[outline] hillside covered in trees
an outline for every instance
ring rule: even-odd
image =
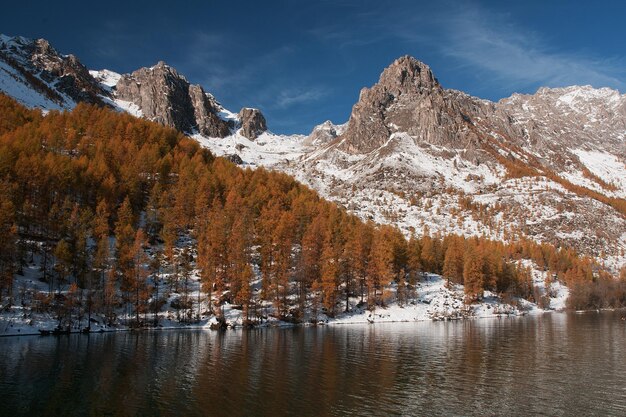
[[[418,285],[425,272],[441,274],[449,286],[463,285],[466,305],[479,301],[487,290],[510,302],[525,298],[540,305],[551,283],[560,282],[570,287],[569,306],[575,309],[625,306],[626,302],[626,269],[616,278],[589,259],[579,257],[574,251],[528,240],[508,243],[450,235],[405,238],[396,228],[361,221],[288,176],[263,169],[241,169],[225,159],[218,158],[175,130],[96,106],[80,104],[71,112],[51,112],[44,116],[39,111],[27,109],[0,94],[0,304],[4,313],[19,308],[24,315],[49,314],[64,329],[72,326],[89,327],[93,321],[138,326],[157,325],[160,310],[175,309],[177,321],[188,323],[212,316],[221,324],[224,304],[241,309],[242,325],[252,325],[271,316],[290,322],[316,321],[320,314],[330,317],[358,308],[377,309],[394,303],[407,305],[419,297]],[[36,270],[39,287],[16,286],[16,279],[27,269]],[[537,291],[533,284],[532,271],[539,271],[546,276],[545,292]]]

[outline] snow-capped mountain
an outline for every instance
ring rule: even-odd
[[[0,35],[0,90],[27,106],[50,110],[72,109],[79,102],[107,105],[175,128],[189,134],[197,133],[210,137],[224,137],[240,130],[244,136],[253,139],[267,129],[265,119],[258,109],[243,108],[237,115],[224,109],[211,94],[205,92],[201,86],[191,84],[173,68],[161,61],[152,67],[139,69],[130,74],[119,74],[109,70],[88,71],[74,55],[61,55],[44,39],[33,40],[25,38]]]
[[[123,75],[105,70],[88,72],[75,57],[59,55],[45,40],[0,37],[0,90],[29,106],[45,109],[68,109],[82,100],[106,105],[186,131],[215,153],[247,166],[263,166],[286,172],[364,218],[397,225],[407,233],[439,232],[486,236],[507,240],[524,237],[570,247],[603,260],[609,267],[618,268],[626,262],[626,96],[610,89],[589,87],[543,88],[532,95],[515,94],[496,103],[442,87],[428,66],[409,56],[399,58],[383,71],[377,84],[363,89],[347,123],[338,126],[327,120],[307,135],[279,136],[267,131],[267,122],[259,110],[245,108],[236,114],[222,107],[213,95],[190,83],[174,69],[164,63]]]
[[[299,162],[282,168],[328,197],[367,218],[398,225],[406,231],[454,232],[469,235],[484,235],[506,240],[519,236],[570,246],[584,253],[599,257],[617,267],[623,263],[626,244],[626,157],[624,137],[626,133],[626,96],[609,89],[594,89],[588,86],[557,89],[542,88],[534,95],[516,95],[496,103],[472,97],[459,91],[444,89],[426,65],[410,57],[402,57],[385,69],[376,85],[362,90],[344,132],[328,143],[306,151]]]
[[[98,104],[103,104],[101,96],[106,96],[106,91],[102,89],[99,83],[90,76],[88,70],[72,55],[60,55],[45,39],[32,40],[21,37],[10,37],[0,34],[0,90],[27,106],[41,108],[45,110],[57,110],[73,108],[77,103],[82,101]]]
[[[172,67],[161,61],[152,67],[139,69],[130,74],[121,75],[107,70],[91,71],[91,75],[108,91],[110,100],[114,106],[138,116],[172,127],[189,134],[199,134],[206,137],[217,137],[222,138],[230,135],[239,130],[243,136],[254,139],[267,129],[265,118],[258,109],[242,108],[238,115],[224,109],[214,96],[207,92],[199,85],[192,85]]]

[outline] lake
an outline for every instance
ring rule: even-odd
[[[183,416],[237,416],[450,415],[568,415],[626,416],[626,322],[621,319],[625,312],[550,314],[534,317],[458,321],[336,326],[217,332],[188,330],[39,337],[9,337],[0,339],[0,415]]]

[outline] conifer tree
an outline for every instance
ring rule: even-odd
[[[141,228],[136,231],[131,254],[132,258],[132,264],[133,268],[131,276],[129,277],[131,289],[134,295],[134,303],[135,319],[136,325],[140,325],[140,314],[146,312],[147,306],[147,302],[151,294],[150,288],[147,281],[149,275],[149,271],[148,267],[149,259],[144,249],[147,245],[147,240],[144,232]]]
[[[60,294],[61,289],[61,285],[65,284],[70,276],[71,270],[72,260],[72,256],[69,245],[65,240],[60,240],[57,244],[54,251],[55,263],[55,271],[57,275],[57,290]]]
[[[321,279],[320,287],[322,294],[322,303],[328,314],[332,318],[335,314],[336,301],[339,273],[339,266],[336,258],[332,240],[332,230],[327,230],[324,241],[320,263],[322,268],[320,269]]]
[[[276,227],[273,240],[275,244],[274,284],[275,302],[276,309],[279,316],[286,317],[288,306],[287,300],[290,292],[290,283],[292,252],[292,246],[293,234],[295,226],[295,220],[291,212],[284,212],[281,216]]]
[[[464,279],[463,270],[464,267],[463,244],[459,237],[452,236],[449,241],[447,249],[445,253],[443,269],[443,276],[447,281],[448,289],[450,286],[450,282],[458,283],[462,283]]]
[[[15,270],[15,250],[17,238],[17,229],[15,225],[15,213],[13,203],[7,198],[0,198],[0,294],[0,302],[2,299],[2,294],[6,292],[10,305],[13,300],[13,282]],[[0,193],[8,193],[9,185],[4,183],[0,183]]]
[[[367,282],[368,290],[368,305],[371,310],[379,302],[378,291],[382,286],[390,283],[394,276],[393,271],[393,249],[390,241],[378,229],[373,238],[369,256],[368,269],[368,278]]]
[[[418,279],[418,275],[422,272],[424,268],[422,262],[420,241],[412,234],[409,240],[407,247],[407,260],[408,264],[410,281],[411,285],[415,285]]]
[[[325,230],[325,216],[318,214],[313,219],[304,232],[301,243],[301,252],[299,260],[298,288],[299,300],[299,308],[301,312],[304,312],[306,301],[306,295],[308,291],[312,286],[314,282],[319,282],[321,275],[321,270],[320,261],[322,254],[324,239],[322,238],[323,230]]]
[[[436,272],[437,256],[435,244],[432,237],[425,235],[421,240],[421,252],[420,250],[421,263],[425,271]]]
[[[465,254],[464,273],[463,271],[464,283],[464,289],[466,296],[466,302],[469,304],[482,298],[484,281],[483,266],[483,262],[476,250],[473,246],[469,246]]]

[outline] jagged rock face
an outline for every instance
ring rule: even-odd
[[[249,139],[253,140],[257,138],[259,135],[267,130],[266,120],[262,113],[258,109],[246,108],[242,108],[238,115],[241,125],[241,134]]]
[[[222,137],[227,136],[230,132],[230,126],[227,122],[219,118],[215,104],[207,95],[200,86],[191,86],[187,80],[174,69],[170,67],[163,62],[159,62],[156,66],[149,68],[142,68],[130,74],[123,76],[115,86],[116,98],[134,103],[139,107],[146,118],[188,133],[196,131],[204,135]]]
[[[348,124],[336,125],[328,120],[323,123],[319,125],[314,127],[314,128],[305,141],[305,146],[320,146],[329,143],[336,138],[341,135],[345,130]]]
[[[492,120],[501,126],[516,125],[519,131],[509,136],[523,146],[529,146],[540,155],[563,152],[563,148],[571,147],[595,149],[601,149],[626,156],[626,145],[624,139],[626,132],[626,97],[618,92],[607,88],[595,89],[589,86],[580,87],[552,88],[542,88],[532,95],[515,94],[508,98],[500,100],[496,105],[500,112],[509,116],[509,121],[502,118]],[[552,162],[544,158],[548,164]]]
[[[3,36],[0,40],[0,59],[15,70],[13,76],[33,90],[55,103],[61,108],[71,108],[75,103],[84,102],[101,105],[105,104],[101,97],[107,96],[107,92],[91,77],[86,67],[73,55],[61,55],[44,39],[32,40],[20,37],[9,37]]]
[[[613,90],[587,87],[543,88],[533,95],[516,94],[497,103],[479,99],[458,91],[442,88],[428,66],[410,57],[405,56],[395,61],[381,74],[379,82],[372,87],[363,89],[358,102],[354,106],[346,132],[336,141],[338,148],[352,154],[366,154],[386,145],[394,133],[406,133],[418,144],[425,147],[442,148],[455,152],[461,152],[464,159],[476,163],[494,159],[493,150],[505,155],[512,149],[523,149],[534,155],[532,159],[554,170],[568,170],[573,167],[582,168],[578,157],[566,149],[571,148],[606,151],[626,157],[626,97]]]
[[[346,131],[334,139],[335,132],[324,124],[316,127],[305,143],[312,148],[296,164],[282,168],[318,191],[325,197],[342,205],[365,218],[402,227],[407,233],[427,228],[431,232],[479,234],[505,240],[516,235],[574,248],[581,253],[599,257],[614,268],[624,264],[626,218],[620,205],[626,197],[626,96],[608,88],[596,89],[589,87],[543,88],[532,95],[515,94],[496,103],[473,97],[459,91],[442,88],[427,66],[410,57],[401,57],[383,72],[378,83],[363,90],[353,109]],[[467,198],[477,204],[472,210],[466,207]],[[483,214],[476,215],[477,206]]]
[[[471,129],[473,115],[485,113],[489,106],[464,94],[443,89],[428,66],[409,56],[405,56],[397,60],[382,73],[378,83],[371,88],[364,88],[361,92],[358,102],[353,108],[347,130],[341,137],[341,148],[351,153],[366,153],[383,145],[394,132],[404,132],[414,137],[416,141],[437,145],[448,145],[455,148],[467,148],[469,144],[475,143],[478,139]]]
[[[198,131],[203,135],[211,137],[224,137],[229,135],[232,127],[229,123],[221,119],[217,114],[219,110],[218,106],[213,97],[206,93],[200,85],[191,85],[189,88],[189,94],[194,111],[194,116]]]
[[[40,76],[45,80],[51,82],[58,77],[57,88],[72,98],[77,102],[87,102],[95,104],[103,104],[101,96],[106,94],[90,75],[88,70],[74,55],[60,56],[46,39],[37,39],[34,44],[31,55],[31,60],[36,67],[43,70]]]
[[[172,68],[168,66],[163,62],[159,62],[156,66],[149,68],[143,68],[122,77],[115,87],[116,97],[134,103],[139,107],[146,118],[188,132],[195,128],[195,118],[189,92],[189,83]]]

